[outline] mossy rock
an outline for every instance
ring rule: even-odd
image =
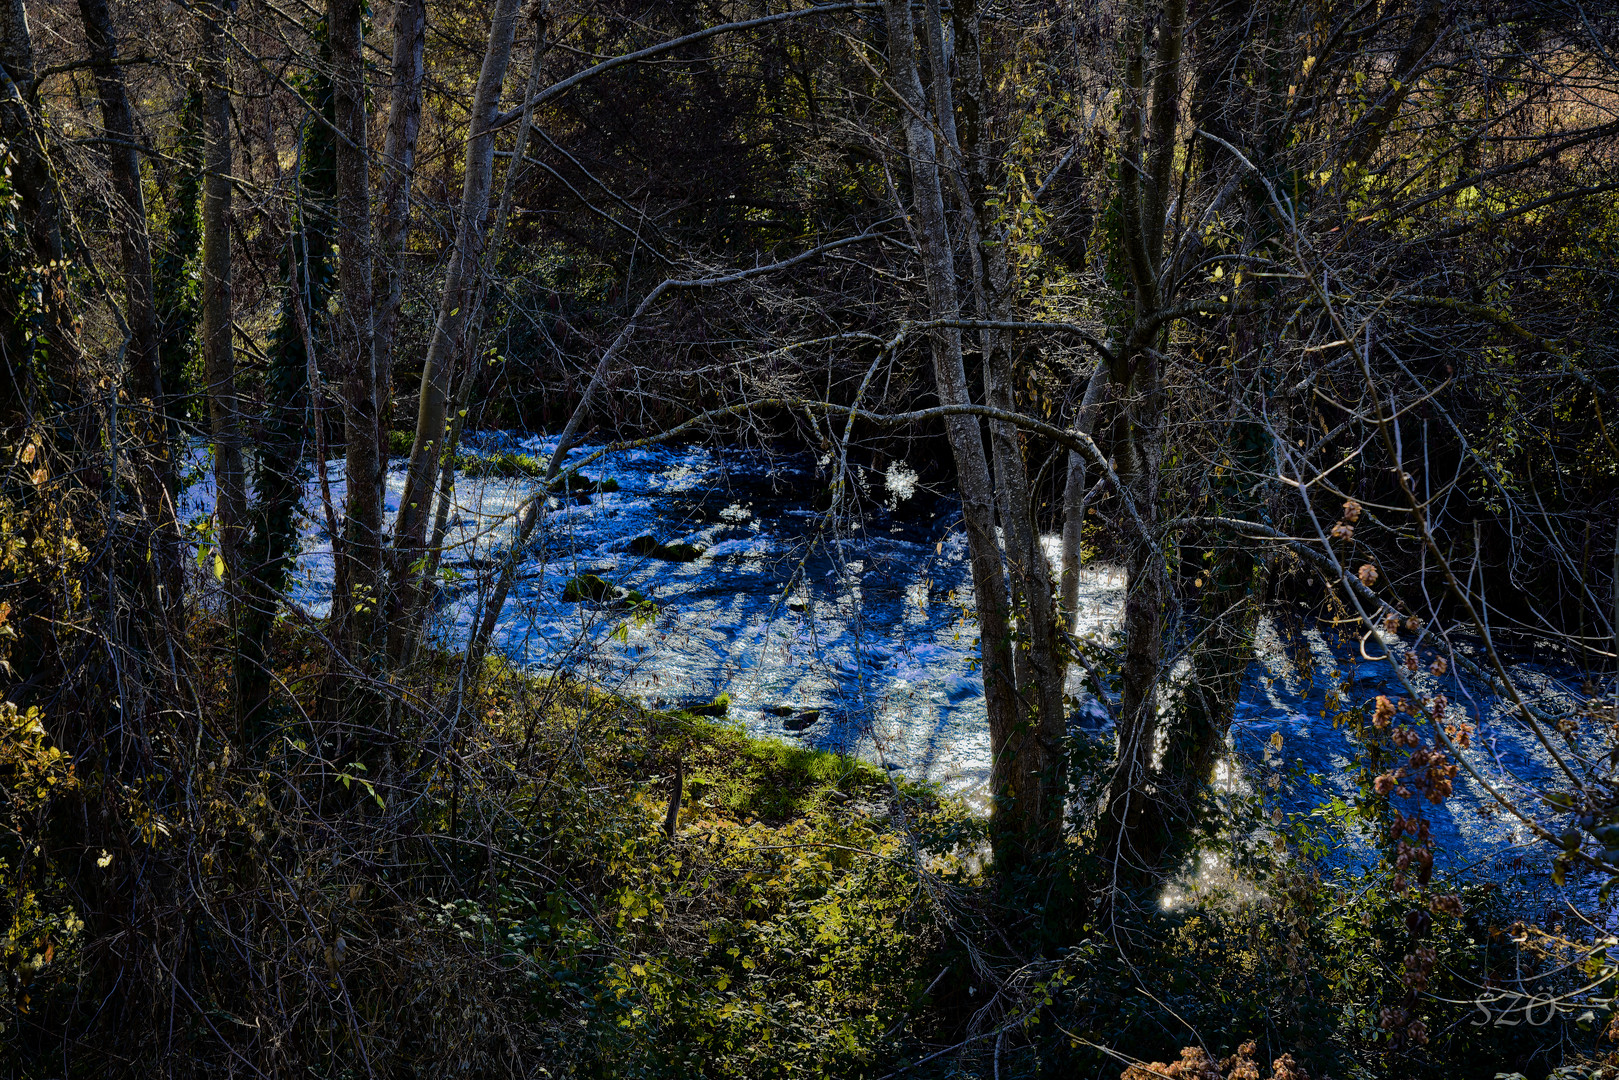
[[[635,555],[673,562],[693,562],[706,552],[706,547],[682,542],[669,543],[658,541],[654,536],[647,534],[633,539],[630,543],[630,551]]]
[[[619,603],[635,606],[647,603],[646,596],[637,590],[624,588],[613,584],[594,572],[584,572],[570,579],[564,584],[561,600],[567,603]]]
[[[802,732],[817,723],[821,716],[820,710],[816,709],[804,710],[784,721],[784,728],[789,731]]]
[[[620,488],[616,478],[610,477],[592,479],[575,472],[564,472],[551,481],[546,490],[553,494],[581,494],[590,495],[619,492]]]
[[[718,718],[728,716],[730,701],[728,693],[722,693],[710,702],[699,702],[680,705],[676,711],[695,717]]]
[[[536,479],[543,475],[545,467],[541,461],[530,455],[513,451],[506,451],[495,454],[483,455],[463,452],[456,456],[456,466],[464,475],[472,477],[494,477],[510,479],[524,478]]]
[[[587,572],[576,576],[565,583],[562,592],[562,601],[571,603],[586,602],[604,602],[613,599],[618,591],[618,588],[596,574]]]

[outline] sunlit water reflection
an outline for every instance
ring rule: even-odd
[[[730,716],[752,732],[856,754],[970,798],[980,798],[989,773],[989,750],[964,537],[956,503],[922,488],[908,466],[891,467],[887,478],[860,473],[858,526],[830,526],[813,501],[826,482],[808,457],[688,446],[662,446],[617,453],[584,472],[616,480],[619,489],[580,500],[553,498],[498,625],[494,644],[517,662],[540,669],[568,668],[607,687],[654,703],[708,702],[727,694]],[[1235,713],[1221,785],[1232,797],[1258,792],[1266,813],[1315,814],[1355,799],[1357,744],[1332,718],[1344,707],[1404,692],[1386,663],[1361,660],[1357,639],[1310,620],[1284,627],[1267,617]],[[508,516],[532,490],[531,481],[461,478],[434,632],[447,644],[462,642],[511,534]],[[1488,797],[1463,776],[1452,799],[1429,812],[1444,867],[1490,862],[1495,876],[1547,863],[1523,827],[1491,809]],[[1517,794],[1527,795],[1550,780],[1550,759],[1492,694],[1422,674],[1426,692],[1443,690],[1481,728],[1476,760]],[[332,551],[312,484],[292,601],[317,616],[328,604]],[[1093,567],[1082,584],[1082,633],[1105,635],[1115,623],[1124,583],[1115,571]],[[651,599],[656,617],[639,621],[624,605],[565,602],[564,584],[587,571]],[[1513,671],[1545,697],[1566,696],[1573,667],[1553,662],[1519,663]],[[1089,699],[1076,674],[1074,725],[1108,739],[1107,711]],[[671,561],[634,553],[639,536],[704,548],[693,562]],[[212,499],[206,476],[187,493],[188,515],[206,515]],[[543,454],[546,441],[493,438],[484,444]],[[388,479],[388,511],[396,511],[404,463],[396,461]],[[1361,863],[1370,849],[1353,843],[1332,858]],[[332,462],[333,498],[343,499],[342,463]]]

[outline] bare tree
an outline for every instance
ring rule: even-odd
[[[378,397],[388,384],[379,374],[375,343],[370,172],[370,157],[364,51],[364,5],[362,0],[328,0],[327,29],[333,56],[334,125],[337,136],[337,240],[341,253],[339,261],[341,375],[343,390],[347,495],[343,542],[334,589],[334,609],[342,626],[353,626],[355,643],[364,639],[379,597],[382,546],[387,404]]]
[[[379,260],[386,284],[386,293],[378,309],[374,348],[380,372],[391,372],[405,281],[401,266],[409,225],[412,186],[415,177],[416,147],[421,120],[426,14],[424,0],[398,0],[394,7],[393,40],[388,121],[381,165],[381,192],[377,242]]]
[[[126,319],[129,329],[128,364],[130,389],[138,403],[136,452],[140,503],[151,529],[157,605],[177,615],[184,601],[179,532],[169,493],[173,486],[173,461],[163,407],[164,393],[159,362],[159,327],[153,281],[151,249],[134,117],[119,62],[119,39],[108,0],[81,0],[80,7],[101,103],[110,175],[116,202],[115,210],[126,297]]]
[[[464,351],[466,328],[472,318],[487,239],[486,232],[501,95],[518,23],[519,0],[499,0],[492,13],[488,40],[473,101],[465,172],[456,224],[456,239],[423,370],[415,437],[394,533],[395,581],[391,603],[400,611],[414,610],[414,580],[419,571],[440,467],[448,467],[442,460],[455,363]]]
[[[227,23],[231,7],[223,0],[200,7],[201,31],[200,69],[204,150],[203,208],[202,213],[201,342],[208,382],[208,402],[214,458],[215,494],[215,540],[218,547],[219,575],[233,595],[246,508],[242,427],[236,379],[232,300],[232,255],[233,137],[231,122]]]

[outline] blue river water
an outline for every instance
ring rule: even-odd
[[[651,703],[687,704],[727,697],[730,717],[753,733],[855,754],[972,800],[981,800],[990,767],[964,538],[956,505],[947,495],[926,490],[902,462],[880,475],[856,468],[849,497],[856,512],[833,529],[814,499],[826,482],[809,456],[674,444],[615,453],[582,470],[590,478],[615,480],[618,490],[552,498],[497,627],[494,644],[517,663],[545,670],[563,669]],[[1356,743],[1330,719],[1344,706],[1405,693],[1386,662],[1365,661],[1359,638],[1310,619],[1288,626],[1268,617],[1259,628],[1257,656],[1244,681],[1219,782],[1234,796],[1257,793],[1287,814],[1309,816],[1357,793]],[[530,480],[459,477],[433,633],[447,645],[464,640],[511,536],[511,513],[534,489]],[[1452,799],[1429,810],[1442,867],[1490,863],[1490,873],[1543,875],[1550,854],[1464,774]],[[1553,764],[1543,748],[1493,694],[1423,669],[1420,689],[1449,695],[1453,716],[1479,725],[1472,760],[1500,789],[1525,799],[1552,781]],[[319,616],[328,602],[333,562],[317,493],[312,483],[292,603]],[[1089,567],[1081,588],[1081,634],[1105,640],[1116,621],[1124,581],[1112,567]],[[1545,702],[1572,702],[1573,666],[1540,659],[1515,665],[1513,675]],[[563,594],[568,582],[586,573],[651,600],[651,608],[620,602],[573,602]],[[1091,699],[1076,674],[1074,724],[1107,739],[1107,710]],[[545,453],[546,439],[485,435],[479,449]],[[187,493],[186,515],[205,518],[213,499],[203,474]],[[702,553],[688,562],[647,554],[653,544],[690,544]],[[388,481],[388,511],[396,511],[404,462],[395,461]],[[334,501],[343,500],[341,462],[330,464]]]

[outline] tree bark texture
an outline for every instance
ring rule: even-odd
[[[423,370],[417,424],[409,468],[394,529],[396,610],[404,606],[410,592],[411,567],[422,555],[444,445],[454,363],[462,353],[484,254],[500,97],[514,42],[520,0],[497,0],[473,104],[455,246]]]
[[[216,0],[198,8],[203,18],[201,60],[204,172],[202,222],[201,335],[214,457],[216,496],[215,528],[227,590],[233,593],[246,508],[241,423],[233,347],[231,254],[232,168],[233,159],[225,25],[229,10],[224,0]]]
[[[421,120],[424,46],[426,21],[424,0],[398,0],[395,7],[389,116],[382,162],[380,207],[378,229],[378,256],[385,283],[385,293],[377,313],[374,350],[380,370],[390,384],[398,325],[403,299],[402,259],[407,237],[417,141]]]
[[[108,0],[80,0],[79,5],[89,47],[107,138],[109,175],[115,197],[114,220],[122,264],[130,338],[127,356],[128,386],[135,403],[136,446],[133,453],[142,518],[147,522],[157,605],[177,613],[183,597],[178,526],[170,498],[173,467],[163,403],[164,396],[159,360],[160,337],[154,291],[152,259],[135,124],[118,56],[118,37]]]
[[[1039,775],[1042,758],[1038,736],[1022,709],[1016,691],[1007,584],[995,527],[994,486],[977,419],[952,415],[945,424],[958,475],[979,626],[992,759],[991,791],[995,806],[995,853],[999,869],[1009,871],[1024,861],[1030,836],[1039,830]],[[913,212],[923,260],[930,315],[934,320],[953,321],[960,318],[957,278],[946,218],[939,153],[917,64],[915,28],[908,2],[887,0],[889,62],[895,86],[905,106],[904,123],[913,192]],[[938,327],[931,334],[934,375],[939,398],[946,405],[971,403],[959,329]]]
[[[29,270],[40,278],[42,298],[47,308],[45,326],[52,352],[66,358],[71,348],[71,338],[62,325],[64,297],[60,266],[63,256],[60,202],[38,119],[35,54],[23,0],[0,0],[0,135],[9,150],[12,188],[20,199],[23,223],[34,265]],[[26,335],[11,330],[20,320],[6,318],[5,356],[0,358],[0,407],[7,423],[21,419],[33,394],[36,371],[36,353]]]
[[[332,77],[333,116],[336,138],[336,238],[339,246],[338,283],[341,302],[333,333],[339,348],[346,445],[347,505],[333,609],[351,629],[346,644],[353,645],[366,636],[367,613],[375,610],[382,551],[386,402],[380,400],[381,381],[375,351],[368,135],[363,37],[364,0],[328,0],[327,25],[333,60]]]

